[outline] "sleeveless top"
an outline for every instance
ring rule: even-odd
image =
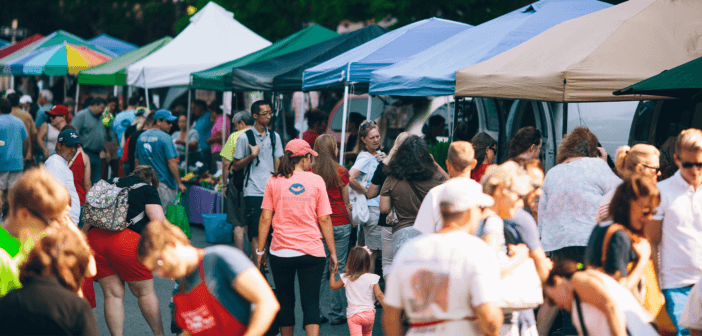
[[[55,149],[60,131],[51,125],[47,123],[47,127],[46,146],[50,154],[51,155],[55,150]]]
[[[85,203],[86,197],[86,191],[83,184],[84,179],[85,169],[83,158],[82,151],[79,150],[76,155],[77,155],[70,169],[72,171],[74,180],[74,184],[80,200],[80,204],[82,207]]]

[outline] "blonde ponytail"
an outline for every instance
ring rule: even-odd
[[[626,170],[625,165],[627,156],[629,153],[631,149],[632,148],[626,145],[625,145],[618,148],[615,155],[615,167],[620,176],[622,176]]]

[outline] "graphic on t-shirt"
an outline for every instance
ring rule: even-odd
[[[193,333],[197,333],[207,329],[212,328],[215,324],[215,319],[209,311],[206,305],[203,305],[198,308],[194,310],[185,312],[182,313],[182,316],[185,321],[187,330],[191,331]]]
[[[144,145],[143,143],[143,147],[150,155],[152,152],[152,148],[150,144],[146,143]]]
[[[289,189],[289,191],[295,195],[298,195],[306,191],[303,185],[298,183],[294,183],[296,184],[291,185]]]
[[[417,270],[411,277],[411,284],[414,297],[408,300],[412,312],[419,313],[424,311],[429,308],[431,304],[435,304],[440,309],[445,312],[448,311],[448,296],[449,274],[436,274],[429,270]]]

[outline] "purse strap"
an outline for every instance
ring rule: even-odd
[[[584,336],[589,336],[584,320],[583,315],[581,302],[578,295],[574,290],[573,293],[577,308],[578,312],[578,317],[581,328],[582,334]]]
[[[607,259],[607,255],[609,244],[614,233],[621,230],[628,236],[632,243],[636,242],[638,237],[632,234],[627,228],[620,224],[612,223],[607,229],[604,236],[602,244],[602,254],[601,258],[602,266],[603,268]]]
[[[350,223],[353,223],[353,221],[346,210],[342,207],[328,194],[327,194],[329,199],[340,209]],[[341,196],[342,192],[340,188],[338,189]]]

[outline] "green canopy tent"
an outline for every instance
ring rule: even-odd
[[[198,72],[192,73],[190,88],[220,91],[232,91],[233,87],[232,82],[232,69],[238,67],[290,53],[334,38],[340,36],[338,33],[318,25],[314,24],[273,44],[265,48],[232,61]]]
[[[126,70],[128,66],[142,59],[170,42],[174,38],[167,36],[126,54],[100,65],[80,72],[77,78],[79,84],[96,85],[127,85],[126,78],[127,75]]]
[[[622,89],[613,92],[614,95],[641,94],[682,98],[702,98],[702,57],[700,57],[676,67],[662,72],[659,74]]]

